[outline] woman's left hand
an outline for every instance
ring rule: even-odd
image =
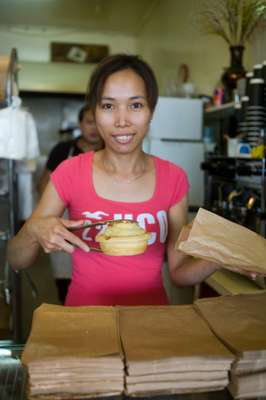
[[[240,267],[233,267],[227,268],[232,271],[240,274],[241,275],[245,276],[254,281],[258,278],[257,277],[263,276],[263,274],[256,272],[247,270]]]

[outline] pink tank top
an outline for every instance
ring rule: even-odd
[[[51,179],[60,197],[68,208],[70,219],[74,220],[83,219],[93,221],[109,219],[132,219],[136,221],[151,234],[147,250],[144,254],[133,256],[109,256],[101,253],[93,252],[86,253],[77,248],[72,255],[72,279],[66,299],[66,305],[70,306],[91,305],[158,305],[169,304],[162,282],[162,271],[168,228],[168,210],[185,196],[189,187],[187,176],[183,169],[167,161],[153,157],[156,169],[156,186],[153,195],[149,200],[142,202],[124,202],[108,200],[98,196],[95,190],[92,177],[93,152],[88,152],[74,157],[61,163],[51,175]],[[96,247],[95,237],[101,228],[95,227],[76,233],[90,245]]]

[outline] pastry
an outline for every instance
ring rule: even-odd
[[[135,255],[145,252],[150,234],[140,227],[137,222],[133,221],[125,220],[120,220],[114,221],[108,223],[104,232],[101,233],[96,236],[96,241],[99,242],[101,250],[108,255],[120,256]]]

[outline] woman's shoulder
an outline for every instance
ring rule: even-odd
[[[61,162],[59,166],[55,169],[58,170],[75,173],[78,170],[83,170],[90,165],[91,161],[92,161],[93,151],[89,151],[91,152],[82,153],[78,155],[76,155]]]
[[[77,154],[79,155],[75,155],[65,160],[64,162],[69,164],[67,165],[69,165],[73,166],[81,164],[86,163],[91,160],[94,152],[92,151],[88,151],[88,152]]]
[[[181,166],[174,163],[168,160],[162,159],[158,157],[155,157],[155,161],[157,170],[158,183],[160,190],[161,195],[162,193],[163,198],[167,200],[170,207],[180,202],[183,197],[188,193],[189,189],[189,182],[187,174],[185,170]]]
[[[156,156],[152,156],[158,169],[161,173],[170,174],[176,175],[180,177],[183,176],[187,176],[187,174],[183,167],[168,160],[166,160]]]

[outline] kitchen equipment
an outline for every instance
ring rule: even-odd
[[[12,327],[10,327],[10,334],[18,343],[21,339],[22,323],[22,310],[21,279],[20,275],[12,270],[6,261],[6,249],[8,239],[13,236],[18,229],[18,196],[17,173],[15,166],[15,160],[11,157],[7,157],[6,147],[2,145],[7,142],[7,137],[10,133],[7,129],[6,134],[0,141],[1,146],[3,151],[0,155],[0,200],[1,204],[0,211],[0,228],[1,232],[0,237],[2,251],[0,253],[0,265],[3,265],[0,269],[0,278],[4,283],[4,290],[6,302],[11,304],[12,312]],[[16,105],[14,99],[18,97],[18,59],[16,49],[12,49],[9,58],[0,55],[0,110],[2,117],[5,110],[10,110],[12,105]],[[2,125],[6,125],[4,121]],[[3,135],[1,128],[0,131]]]
[[[205,173],[205,208],[215,213],[240,224],[258,233],[262,236],[266,237],[266,226],[265,179],[266,170],[265,159],[235,158],[212,156],[201,165]],[[266,278],[258,276],[255,281],[257,285],[265,289],[266,287]]]
[[[20,356],[23,348],[23,346],[15,343],[9,340],[2,340],[0,343],[0,396],[1,400],[26,400],[27,398],[26,392],[27,374],[26,368],[23,367],[20,360]]]

